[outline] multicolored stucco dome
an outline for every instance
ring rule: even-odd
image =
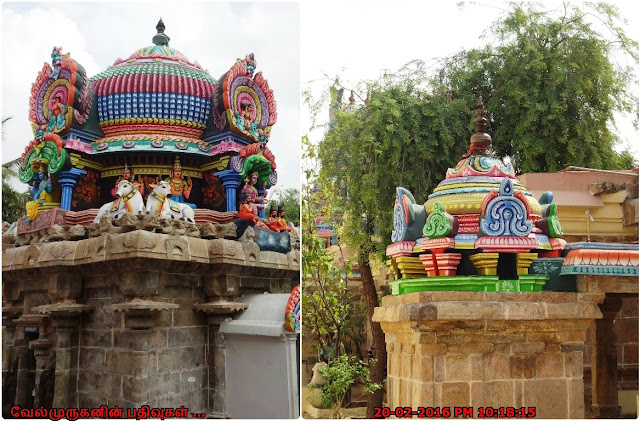
[[[118,59],[110,68],[90,79],[96,93],[99,124],[105,136],[97,142],[122,144],[125,148],[135,143],[147,142],[152,145],[160,141],[176,144],[178,148],[187,149],[187,143],[208,150],[200,139],[207,122],[211,107],[211,97],[215,88],[216,81],[197,63],[189,61],[183,54],[169,46],[169,37],[164,34],[165,27],[161,19],[157,26],[158,34],[152,38],[155,45],[138,50],[125,60]]]
[[[530,263],[540,255],[558,256],[565,243],[560,238],[562,234],[551,192],[546,192],[538,201],[516,178],[513,167],[490,153],[491,137],[485,132],[488,126],[482,102],[478,101],[476,108],[476,132],[471,138],[471,145],[455,168],[448,168],[445,178],[422,205],[417,204],[411,193],[402,187],[397,188],[392,243],[386,250],[397,281],[390,283],[394,294],[415,290],[533,291],[542,289],[547,278],[527,274]],[[402,278],[422,278],[426,279],[408,281]]]
[[[250,181],[260,198],[277,182],[275,158],[267,146],[278,113],[273,91],[261,72],[254,73],[258,63],[252,53],[238,59],[216,80],[196,62],[170,46],[164,23],[159,19],[152,45],[139,49],[125,59],[118,59],[106,70],[90,78],[82,66],[60,47],[53,47],[50,64],[45,63],[32,87],[30,105],[30,119],[33,125],[34,138],[27,146],[21,160],[20,180],[34,187],[48,188],[52,192],[34,210],[59,208],[75,211],[91,211],[114,199],[114,186],[122,179],[133,180],[145,200],[161,178],[168,180],[172,186],[172,196],[196,209],[196,219],[212,221],[223,216],[199,211],[237,212],[239,192]]]
[[[488,153],[491,142],[491,138],[486,132],[488,124],[484,115],[485,111],[480,101],[476,108],[476,133],[471,137],[469,150],[462,158],[454,168],[449,168],[443,181],[439,183],[424,205],[427,215],[433,214],[436,202],[440,203],[444,211],[455,216],[466,234],[477,234],[479,230],[479,221],[487,195],[493,190],[500,191],[502,185],[507,179],[513,194],[522,198],[529,215],[529,220],[534,223],[542,218],[542,210],[539,202],[532,193],[528,191],[516,177],[514,169],[510,163],[506,164],[502,159]],[[545,236],[538,236],[540,246],[545,248],[549,247],[549,239]],[[532,230],[535,235],[542,232],[533,225]],[[477,239],[469,236],[468,241]]]

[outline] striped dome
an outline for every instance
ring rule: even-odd
[[[105,71],[91,78],[97,97],[99,124],[105,136],[98,142],[113,141],[117,138],[143,133],[147,134],[170,135],[181,137],[185,141],[197,142],[204,129],[211,110],[211,97],[214,91],[216,82],[198,63],[192,63],[180,52],[168,46],[169,37],[164,34],[164,25],[160,21],[158,33],[153,40],[156,45],[137,50],[126,60],[118,60]]]

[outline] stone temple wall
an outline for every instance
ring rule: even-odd
[[[617,339],[617,349],[619,377],[619,385],[622,390],[638,390],[638,332],[639,328],[638,321],[638,301],[637,296],[622,298],[622,302],[619,317],[615,322],[615,328]]]
[[[3,412],[13,404],[21,407],[96,408],[104,405],[126,409],[148,405],[152,408],[188,408],[191,413],[205,413],[210,416],[225,417],[224,343],[218,332],[219,323],[244,306],[233,300],[246,293],[289,293],[299,281],[299,250],[295,248],[287,254],[260,250],[252,238],[252,229],[248,228],[241,239],[235,239],[235,224],[195,226],[183,222],[162,220],[147,215],[126,217],[116,222],[104,220],[89,227],[53,228],[26,238],[3,238]]]
[[[597,305],[604,299],[604,294],[585,294],[554,292],[508,293],[437,291],[383,297],[382,306],[375,309],[374,320],[380,322],[385,333],[388,355],[387,407],[401,407],[468,408],[475,417],[486,415],[487,408],[514,408],[535,411],[535,416],[541,418],[583,418],[585,413],[583,373],[583,355],[587,330],[594,320],[603,317]]]

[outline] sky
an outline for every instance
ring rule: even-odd
[[[370,2],[346,1],[337,2],[331,1],[306,1],[301,4],[302,28],[301,37],[301,71],[302,89],[310,91],[314,98],[319,98],[338,74],[344,87],[355,87],[361,80],[376,80],[387,71],[394,72],[413,59],[421,59],[429,65],[435,63],[434,59],[446,57],[463,49],[469,49],[486,45],[490,39],[481,37],[508,7],[505,2],[487,0],[480,2],[467,2],[463,8],[458,7],[457,1],[416,1]],[[628,19],[627,34],[636,40],[640,40],[640,7],[637,2],[625,1],[609,1],[619,7],[622,16]],[[629,146],[636,159],[640,160],[638,131],[633,128],[631,117],[617,116],[616,123],[619,136],[623,138],[622,148]],[[309,130],[312,124],[307,107],[303,103],[301,123],[302,130],[312,141],[317,142],[323,137],[324,129]],[[554,9],[562,6],[560,1],[544,1],[545,8]],[[328,108],[320,113],[320,119],[328,120]],[[346,101],[349,95],[347,90],[342,99]],[[468,138],[460,140],[468,142]]]
[[[2,163],[19,157],[33,136],[28,117],[30,89],[45,61],[49,63],[52,46],[60,46],[85,68],[90,77],[105,70],[119,58],[125,59],[138,49],[151,45],[158,21],[161,16],[166,26],[165,32],[170,38],[170,46],[180,51],[190,60],[199,62],[216,80],[234,64],[237,58],[243,58],[253,51],[257,62],[256,72],[261,71],[268,81],[277,102],[278,119],[272,129],[268,146],[277,158],[278,184],[271,190],[299,187],[300,165],[299,151],[300,139],[300,70],[300,9],[298,4],[293,2],[228,3],[216,2],[174,2],[167,3],[155,2],[133,3],[2,3],[2,118],[14,117],[3,126]]]
[[[278,106],[278,122],[274,125],[269,146],[276,156],[279,178],[277,188],[299,187],[299,138],[307,133],[316,142],[322,137],[323,130],[310,131],[309,111],[300,101],[301,90],[310,90],[315,98],[325,92],[332,78],[339,74],[345,86],[356,85],[358,81],[376,79],[386,70],[394,71],[415,58],[430,63],[460,50],[483,46],[490,40],[482,36],[505,10],[505,3],[497,1],[469,2],[461,9],[455,1],[363,1],[306,0],[299,2],[180,2],[105,3],[2,3],[2,62],[2,117],[14,116],[4,127],[5,139],[2,143],[2,162],[18,157],[33,136],[27,119],[30,88],[44,62],[49,62],[52,46],[60,46],[87,69],[90,76],[103,71],[118,58],[126,58],[135,50],[150,45],[158,18],[162,17],[171,40],[170,45],[201,64],[216,79],[230,67],[236,59],[254,51],[258,64],[257,71],[262,71],[274,91]],[[630,117],[617,116],[617,132],[623,140],[621,147],[630,147],[636,158],[640,159],[638,132],[633,128]],[[640,40],[640,8],[635,1],[613,1],[628,20],[627,33],[636,40]],[[545,1],[545,7],[554,8],[561,6],[559,1]],[[328,110],[319,116],[328,119]]]

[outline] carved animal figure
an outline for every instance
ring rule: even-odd
[[[177,202],[170,199],[167,196],[171,194],[171,188],[169,182],[164,180],[160,180],[149,195],[147,199],[146,210],[147,213],[153,212],[157,212],[163,217],[167,218],[185,220],[192,223],[195,223],[194,210],[186,204]]]
[[[141,214],[144,210],[144,201],[139,191],[134,187],[132,183],[126,180],[122,180],[118,184],[116,195],[118,199],[107,203],[100,208],[94,222],[98,223],[103,216],[114,216],[116,219],[123,214],[127,213],[136,214]]]

